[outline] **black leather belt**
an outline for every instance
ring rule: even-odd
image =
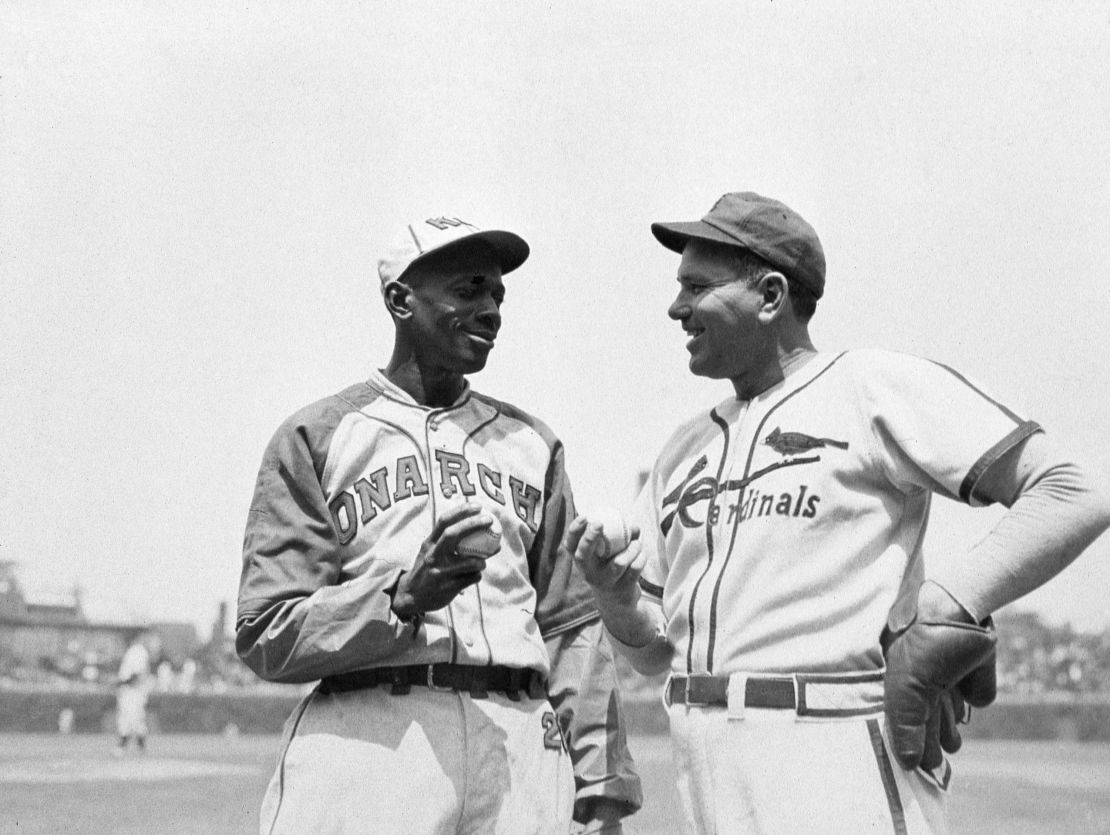
[[[728,706],[729,678],[704,675],[672,677],[668,686],[668,703],[673,704],[683,704],[697,706]],[[794,679],[789,677],[763,676],[747,678],[744,699],[744,707],[783,709],[795,709],[797,705]]]
[[[409,694],[412,686],[426,687],[433,690],[467,692],[474,698],[485,698],[490,691],[503,693],[512,701],[520,701],[522,694],[534,698],[546,698],[543,676],[535,670],[502,666],[484,666],[437,663],[438,664],[374,668],[326,677],[321,681],[317,691],[326,694],[373,688],[381,684],[389,684],[393,695]]]

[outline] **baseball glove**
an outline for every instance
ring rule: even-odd
[[[997,637],[989,617],[981,625],[939,620],[914,620],[908,627],[883,642],[887,665],[884,696],[888,738],[895,757],[906,770],[921,767],[929,770],[941,764],[944,750],[953,754],[963,744],[957,726],[968,714],[966,706],[985,707],[993,701],[996,693],[995,650]]]

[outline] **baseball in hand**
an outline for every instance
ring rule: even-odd
[[[587,514],[587,518],[590,523],[599,523],[602,527],[602,537],[597,547],[597,555],[603,559],[609,559],[627,548],[632,538],[629,526],[623,515],[616,509],[612,507],[600,507]]]
[[[501,549],[502,530],[500,525],[495,517],[490,517],[492,521],[492,525],[472,531],[461,538],[456,545],[455,552],[461,556],[491,557]]]

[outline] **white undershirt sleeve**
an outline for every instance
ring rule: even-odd
[[[976,497],[982,503],[999,502],[1009,510],[980,542],[971,548],[967,557],[933,578],[978,620],[1046,583],[1078,557],[1110,524],[1110,496],[1094,476],[1059,452],[1042,433],[1033,434],[1008,451],[986,470],[974,488]]]

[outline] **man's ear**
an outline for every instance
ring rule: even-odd
[[[382,289],[385,306],[393,318],[403,320],[410,318],[412,314],[411,304],[412,288],[399,281],[394,280],[386,283]]]
[[[759,288],[762,295],[762,302],[759,314],[761,320],[770,321],[778,316],[787,305],[788,291],[788,281],[782,273],[776,271],[772,271],[765,274],[759,281]]]

